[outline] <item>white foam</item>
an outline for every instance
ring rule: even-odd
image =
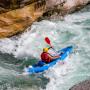
[[[47,84],[46,89],[47,90],[67,90],[73,85],[81,80],[82,80],[86,79],[89,75],[90,73],[88,72],[90,68],[90,67],[88,64],[90,61],[90,47],[89,49],[90,43],[90,32],[82,29],[85,27],[82,23],[89,19],[90,17],[90,12],[86,12],[80,13],[81,12],[74,14],[66,16],[65,21],[59,21],[55,22],[51,21],[47,21],[45,20],[40,22],[36,22],[32,25],[31,29],[29,28],[28,27],[27,32],[23,33],[20,37],[17,37],[17,39],[13,38],[14,39],[10,38],[8,40],[8,38],[1,40],[0,41],[0,51],[4,53],[12,53],[15,57],[20,58],[28,58],[31,56],[35,57],[39,59],[40,59],[40,55],[43,47],[47,47],[48,46],[45,42],[44,39],[47,35],[50,39],[52,44],[55,48],[57,50],[58,50],[69,45],[74,45],[79,48],[77,48],[78,52],[71,56],[71,58],[67,58],[66,63],[63,65],[62,65],[58,63],[52,68],[46,71],[44,75],[46,76],[44,77],[50,78],[50,82]],[[79,22],[79,24],[76,24],[76,22]],[[87,28],[89,25],[88,23]],[[88,70],[87,68],[88,65]]]

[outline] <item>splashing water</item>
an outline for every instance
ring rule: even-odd
[[[0,40],[0,52],[1,50],[0,57],[0,90],[4,90],[6,87],[6,90],[38,90],[42,89],[47,90],[67,90],[74,85],[79,82],[86,79],[90,78],[90,71],[89,73],[90,67],[90,47],[89,49],[90,43],[90,6],[89,6],[86,8],[81,10],[81,11],[71,15],[68,15],[66,16],[64,21],[48,21],[44,20],[40,22],[35,22],[31,27],[31,31],[29,27],[26,32],[21,35],[22,36],[3,39]],[[34,76],[24,76],[26,77],[21,76],[18,78],[17,79],[17,75],[19,72],[19,66],[22,65],[26,65],[22,63],[26,62],[24,63],[31,61],[34,63],[33,61],[34,59],[39,60],[40,58],[40,53],[42,52],[42,48],[48,46],[45,42],[44,39],[47,35],[50,38],[51,42],[55,48],[57,50],[58,50],[69,45],[73,45],[77,48],[73,48],[76,49],[76,52],[66,59],[66,61],[64,65],[63,66],[60,62],[55,65],[55,66],[44,72],[43,76],[38,75],[38,74]]]

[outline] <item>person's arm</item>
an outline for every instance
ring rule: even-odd
[[[57,57],[58,55],[59,57],[59,54],[53,47],[49,47],[48,49],[49,49],[53,48],[52,49]]]
[[[55,59],[61,57],[59,55],[55,56],[51,56],[50,54],[48,55],[51,59]]]

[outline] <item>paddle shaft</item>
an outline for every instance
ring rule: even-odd
[[[45,37],[45,40],[48,45],[54,50],[57,55],[58,53],[53,47],[51,44],[51,42],[49,38],[47,37]]]

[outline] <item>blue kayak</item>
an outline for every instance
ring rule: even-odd
[[[27,67],[26,70],[27,68],[26,72],[30,74],[32,74],[42,72],[46,70],[47,70],[54,65],[59,61],[61,60],[65,60],[66,57],[70,55],[73,50],[73,46],[69,46],[67,47],[62,49],[57,52],[61,54],[59,54],[60,56],[60,58],[58,58],[47,64],[45,63],[41,60],[36,64],[31,66],[32,67]],[[61,53],[62,52],[64,53]]]

